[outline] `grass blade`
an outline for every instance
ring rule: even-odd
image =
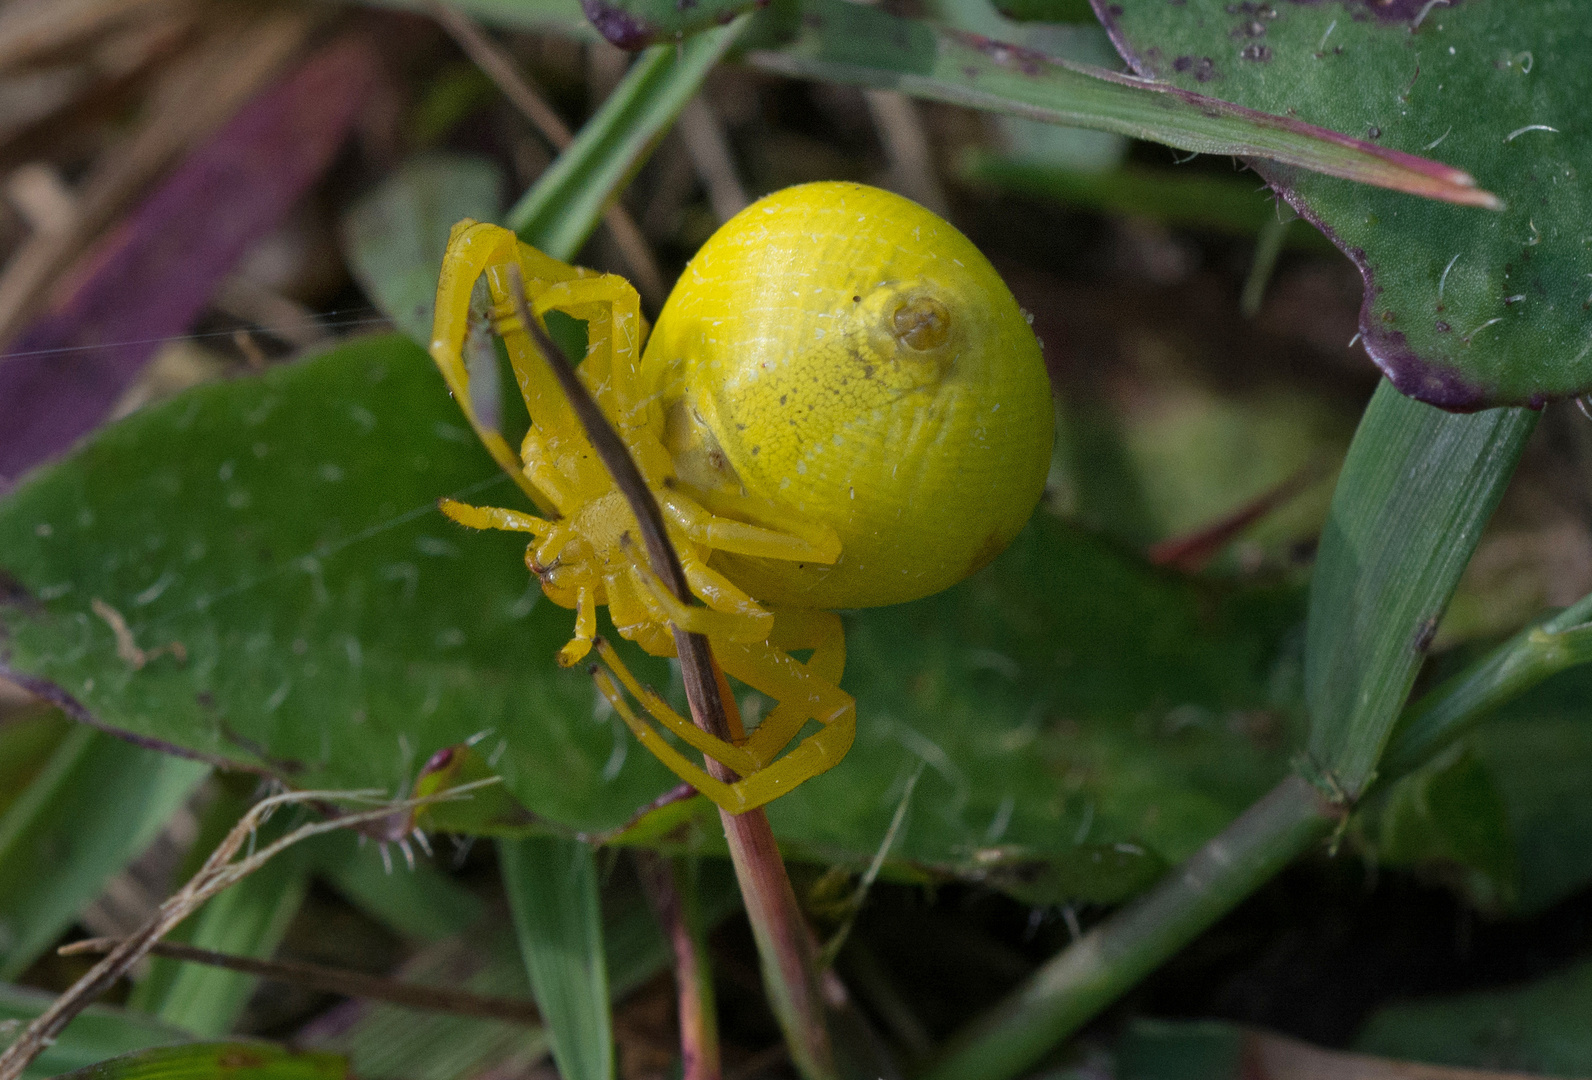
[[[1311,720],[1306,767],[1315,771],[1314,779],[1341,801],[1354,801],[1369,783],[1447,603],[1512,473],[1539,414],[1526,408],[1500,408],[1472,414],[1451,414],[1405,397],[1384,380],[1368,406],[1343,467],[1323,535],[1312,582],[1305,657],[1306,696]]]
[[[747,27],[751,15],[741,15],[726,25],[702,32],[681,42],[656,45],[642,52],[622,81],[571,144],[508,213],[505,223],[525,240],[556,259],[570,260],[590,235],[610,200],[624,187],[689,100],[696,94],[705,76]]]
[[[1263,158],[1321,173],[1455,203],[1496,209],[1501,205],[1495,196],[1478,188],[1469,173],[1436,162],[1384,148],[1287,117],[1268,114],[1159,83],[1064,60],[972,34],[946,30],[844,0],[802,0],[799,32],[787,43],[751,52],[745,58],[755,67],[785,75],[867,87],[894,89],[918,97],[1058,124],[1112,132],[1197,152]]]
[[[594,848],[580,841],[556,837],[532,837],[498,843],[503,877],[530,982],[550,1036],[553,1056],[564,1080],[611,1080],[614,1074],[613,1038]]]
[[[348,1073],[347,1061],[339,1056],[325,1053],[293,1051],[263,1042],[194,1044],[145,1050],[104,1061],[60,1078],[76,1080],[346,1080]]]
[[[54,1042],[24,1071],[23,1080],[35,1080],[82,1068],[115,1056],[149,1048],[192,1041],[191,1035],[142,1013],[109,1006],[90,1006],[74,1019]],[[54,1002],[54,996],[35,989],[0,983],[0,1023],[27,1023],[43,1013]]]
[[[36,959],[102,889],[106,881],[142,852],[208,773],[210,766],[139,747],[86,726],[79,726],[66,737],[36,778],[0,819],[0,927],[0,978],[13,978]]]

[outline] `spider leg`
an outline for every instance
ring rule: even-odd
[[[781,735],[788,742],[808,720],[816,720],[822,727],[783,756],[746,775],[734,785],[741,805],[748,809],[765,804],[842,761],[854,740],[856,719],[855,698],[787,654],[763,642],[723,645],[715,653],[726,672],[780,702],[743,748],[759,761],[766,761],[779,751]]]
[[[827,542],[816,543],[809,538],[731,519],[711,513],[690,497],[674,491],[665,490],[657,493],[661,507],[681,530],[693,541],[715,549],[741,554],[791,561],[832,563],[839,557],[839,541],[830,530]]]
[[[590,585],[577,585],[576,607],[577,613],[574,637],[557,653],[557,663],[563,667],[570,667],[580,662],[588,653],[592,647],[596,632],[596,592]]]
[[[607,670],[642,707],[646,713],[688,745],[739,773],[748,773],[756,770],[760,765],[742,748],[713,736],[673,710],[662,697],[634,677],[608,642],[599,638],[595,644],[598,655]]]
[[[674,624],[689,633],[701,634],[715,640],[732,641],[763,641],[772,629],[774,616],[760,607],[754,612],[725,611],[683,603],[671,593],[648,567],[632,563],[630,574],[641,600],[654,610],[656,621]]]
[[[545,514],[554,510],[547,496],[523,474],[521,463],[498,430],[486,426],[476,414],[469,390],[469,377],[462,353],[469,326],[472,294],[475,282],[488,268],[506,263],[514,257],[518,238],[511,232],[497,226],[465,219],[452,228],[440,275],[436,297],[433,335],[429,350],[463,414],[491,456]]]
[[[467,527],[480,530],[495,530],[530,533],[540,537],[546,536],[556,528],[555,523],[523,512],[498,507],[479,507],[459,502],[448,497],[438,501],[441,512],[450,519]]]
[[[693,763],[636,714],[606,671],[595,665],[592,674],[595,683],[641,744],[677,776],[718,805],[736,814],[752,807],[741,805],[744,801],[733,785],[713,778],[700,766]]]
[[[837,686],[843,671],[845,657],[844,630],[839,616],[832,612],[803,609],[782,609],[776,613],[775,629],[767,642],[777,654],[786,656],[793,649],[812,649],[812,654],[805,664],[790,658],[818,682]],[[796,736],[811,717],[805,698],[781,698],[746,743],[746,749],[764,765]]]

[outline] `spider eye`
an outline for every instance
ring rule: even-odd
[[[916,351],[926,351],[944,344],[950,333],[950,313],[941,302],[931,296],[920,296],[907,301],[895,311],[892,321],[894,334],[903,344]]]

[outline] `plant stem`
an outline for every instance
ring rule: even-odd
[[[408,983],[354,971],[303,962],[266,960],[218,952],[181,943],[157,941],[148,949],[149,954],[226,969],[271,980],[353,998],[381,1001],[410,1009],[470,1017],[487,1018],[528,1025],[538,1025],[542,1020],[534,1001],[481,995],[466,991]],[[57,950],[60,956],[110,952],[123,942],[113,936],[75,941]]]
[[[1291,774],[1153,889],[1084,935],[1035,973],[1020,989],[951,1041],[921,1080],[1001,1080],[1022,1074],[1052,1048],[1232,908],[1258,886],[1331,831],[1345,813],[1300,776]]]
[[[638,852],[636,857],[643,888],[672,948],[677,993],[683,1080],[720,1080],[722,1074],[714,990],[697,903],[694,864],[684,859],[667,859],[652,852]]]
[[[829,1080],[836,1075],[816,970],[816,951],[812,936],[804,921],[766,816],[761,808],[736,815],[720,809],[728,846],[762,961],[762,972],[772,1007],[786,1036],[794,1063],[807,1080]],[[695,603],[657,503],[624,444],[576,374],[573,364],[531,313],[517,265],[508,267],[517,316],[551,367],[591,443],[632,510],[653,571],[682,603]],[[739,717],[705,637],[673,628],[688,701],[696,726],[725,741],[740,727]],[[717,778],[734,781],[736,775],[708,757],[704,767]]]

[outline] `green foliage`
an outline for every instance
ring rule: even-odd
[[[1350,801],[1373,779],[1382,749],[1403,706],[1448,601],[1536,423],[1537,413],[1523,409],[1497,409],[1469,415],[1451,414],[1400,396],[1384,381],[1368,407],[1342,470],[1312,578],[1306,650],[1306,693],[1311,719],[1307,764],[1326,791]]]
[[[23,1072],[24,1080],[35,1080],[85,1068],[99,1062],[138,1050],[191,1042],[194,1036],[142,1013],[110,1006],[91,1006],[72,1020],[57,1039]],[[42,1013],[53,1003],[54,997],[34,989],[0,983],[0,1023],[27,1023]]]
[[[512,536],[461,532],[433,509],[439,494],[490,502],[514,498],[460,420],[429,360],[401,337],[368,338],[261,377],[205,387],[111,427],[68,460],[38,473],[0,506],[0,552],[32,599],[3,608],[11,669],[48,680],[104,724],[278,776],[296,786],[405,790],[432,753],[487,731],[477,748],[537,829],[599,835],[619,828],[675,781],[603,709],[583,672],[558,670],[551,657],[570,632],[570,614],[541,602]],[[985,573],[936,599],[849,616],[848,686],[859,696],[859,739],[844,764],[771,807],[782,841],[809,857],[864,864],[885,832],[907,774],[928,761],[890,872],[973,875],[998,882],[1036,858],[1063,876],[1052,892],[1108,900],[1132,893],[1159,866],[1188,854],[1280,775],[1288,752],[1294,664],[1282,643],[1298,617],[1297,593],[1202,586],[1149,568],[1136,556],[1043,516]],[[187,662],[166,655],[135,671],[117,657],[110,628],[84,610],[95,596],[124,611],[137,641],[184,643]],[[695,812],[690,805],[662,810],[660,824]],[[668,688],[668,669],[653,664],[648,677]],[[720,843],[710,825],[700,842]]]
[[[95,1064],[65,1075],[73,1080],[344,1080],[348,1075],[346,1061],[337,1055],[315,1052],[294,1052],[265,1042],[232,1042],[228,1043],[199,1043],[142,1050]]]
[[[500,842],[498,848],[503,879],[531,986],[551,1039],[551,1048],[561,1076],[573,1080],[611,1080],[615,1067],[613,1037],[594,848],[585,842],[555,837],[538,836]]]
[[[432,153],[410,159],[343,216],[343,234],[348,261],[364,293],[406,334],[422,347],[430,341],[438,276],[451,227],[461,219],[494,220],[500,211],[503,180],[500,170],[488,160],[453,154]]]
[[[28,967],[103,889],[106,882],[143,851],[208,773],[206,765],[138,747],[86,726],[79,726],[62,740],[32,780],[0,819],[0,977],[12,978]]]
[[[697,34],[682,42],[658,44],[644,51],[570,145],[507,214],[503,223],[552,258],[571,260],[594,229],[602,211],[641,166],[687,102],[696,94],[708,72],[747,28],[749,16],[741,16],[727,24]]]
[[[1592,1011],[1592,964],[1583,963],[1553,976],[1522,986],[1389,1006],[1372,1017],[1356,1041],[1356,1050],[1443,1065],[1557,1076],[1585,1076],[1592,1072],[1592,1026],[1586,1022]]]
[[[1266,16],[1221,0],[1122,0],[1107,25],[1141,73],[1260,110],[1286,114],[1408,153],[1432,154],[1469,171],[1508,205],[1502,214],[1490,215],[1270,165],[1259,166],[1309,217],[1321,223],[1361,267],[1368,287],[1362,326],[1368,350],[1404,392],[1434,403],[1469,408],[1575,394],[1592,387],[1592,325],[1585,272],[1587,189],[1577,178],[1592,167],[1592,147],[1583,124],[1592,75],[1583,61],[1592,42],[1592,7],[1583,0],[1467,0],[1463,3],[1371,5],[1364,14],[1334,3],[1265,5]]]

